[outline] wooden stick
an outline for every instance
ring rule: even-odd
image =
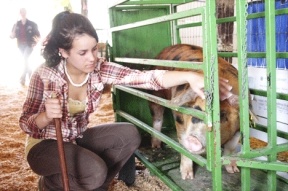
[[[64,191],[68,191],[70,190],[69,185],[69,181],[67,169],[65,155],[63,143],[63,140],[61,128],[61,122],[59,118],[55,118],[54,120],[56,132],[57,142],[59,157],[60,161],[60,165],[62,176],[63,188],[64,186]],[[52,94],[52,98],[56,98],[56,95],[54,94]]]

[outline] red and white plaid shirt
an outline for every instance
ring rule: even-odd
[[[23,106],[23,111],[19,120],[20,128],[31,137],[38,139],[56,139],[56,133],[54,123],[50,124],[43,129],[39,129],[35,123],[35,119],[40,113],[45,111],[45,105],[44,107],[45,100],[51,96],[52,92],[56,93],[58,98],[60,98],[62,106],[63,116],[61,120],[61,125],[63,141],[72,142],[77,138],[81,137],[82,133],[86,130],[89,122],[89,114],[95,111],[99,103],[102,92],[105,84],[124,85],[137,88],[149,89],[156,90],[163,89],[162,80],[163,74],[167,71],[161,70],[156,70],[146,71],[134,70],[124,66],[110,62],[98,63],[98,67],[90,74],[90,79],[88,80],[86,108],[84,112],[77,114],[73,116],[68,113],[68,83],[65,81],[64,66],[62,62],[57,67],[51,68],[44,65],[40,66],[33,74],[30,83],[26,99]]]

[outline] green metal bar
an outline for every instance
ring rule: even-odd
[[[238,69],[239,89],[240,101],[239,105],[240,111],[240,130],[242,134],[243,138],[242,143],[242,149],[241,151],[245,154],[250,151],[250,145],[249,139],[250,135],[249,124],[248,120],[249,118],[248,110],[249,112],[248,103],[248,87],[247,81],[245,82],[245,78],[248,79],[247,73],[247,59],[246,40],[246,36],[247,32],[246,27],[247,8],[246,0],[240,0],[236,2],[236,10],[237,38],[238,61],[238,65],[239,71]],[[251,172],[249,168],[241,167],[241,179],[242,183],[241,190],[244,191],[250,190],[250,186],[251,182],[250,180]]]
[[[160,132],[156,130],[152,127],[139,120],[131,115],[130,115],[127,113],[119,110],[115,112],[117,113],[116,114],[124,118],[142,129],[146,132],[154,136],[165,143],[170,146],[177,151],[182,154],[186,156],[198,164],[203,167],[206,163],[206,159],[199,155],[195,154],[193,154],[184,148],[184,147],[174,140]]]
[[[288,8],[282,8],[284,9],[279,9],[275,10],[275,15],[277,15],[288,14]]]
[[[202,22],[194,22],[196,23],[192,23],[177,25],[177,27],[178,29],[192,27],[202,26]],[[225,18],[217,19],[216,23],[219,24],[223,23],[232,22],[235,20],[235,17],[229,17]]]
[[[253,158],[263,156],[269,155],[270,153],[274,153],[276,154],[280,152],[287,151],[288,145],[288,143],[284,143],[282,144],[278,144],[277,147],[273,148],[265,147],[264,148],[256,149],[251,150],[248,156],[246,155],[239,154],[239,157],[244,158]]]
[[[280,138],[288,139],[288,133],[283,131],[278,130],[276,128],[274,129],[277,130],[277,135],[277,137],[282,137]],[[252,128],[255,129],[260,130],[260,131],[268,133],[267,132],[267,126],[265,126],[258,124],[254,124],[256,125]],[[288,146],[286,149],[287,151]]]
[[[253,19],[263,17],[265,17],[265,12],[260,12],[256,13],[252,13],[247,16],[248,21],[249,19]],[[288,8],[284,8],[282,9],[274,10],[275,12],[276,17],[278,15],[288,14]]]
[[[236,21],[236,17],[227,17],[223,18],[220,18],[216,20],[216,23],[219,24],[227,23],[231,22],[235,22]]]
[[[236,17],[226,17],[224,18],[220,18],[216,20],[216,23],[219,24],[231,22],[235,22],[236,21]],[[202,22],[194,22],[196,23],[191,23],[179,25],[177,25],[177,28],[186,28],[191,27],[202,26]],[[253,19],[263,17],[265,16],[265,13],[263,12],[259,12],[261,13],[254,13],[247,15],[247,19]],[[285,8],[281,9],[275,10],[275,15],[279,15],[288,14],[288,8]]]
[[[272,171],[276,173],[276,171],[288,172],[288,167],[287,163],[278,162],[274,162],[264,161],[253,159],[245,159],[247,158],[232,157],[226,156],[222,158],[223,165],[224,164],[229,164],[232,162],[236,162],[237,166],[245,167],[251,169],[260,169],[265,170]],[[273,187],[273,189],[272,188],[268,190],[276,190],[275,189],[276,187]],[[269,184],[271,183],[270,181]]]
[[[232,16],[231,17],[219,18],[216,20],[217,25],[218,24],[219,24],[231,22],[235,22],[236,21],[236,17]],[[249,19],[253,19],[263,17],[265,16],[265,13],[263,12],[259,12],[261,13],[252,13],[248,15],[247,16],[248,21]],[[275,15],[279,15],[288,14],[288,8],[285,8],[281,9],[275,10]],[[203,24],[200,22],[198,22],[198,26],[200,26]]]
[[[267,97],[267,92],[262,90],[250,89],[250,93],[256,95]],[[274,92],[276,96],[277,99],[284,100],[288,100],[288,94],[286,94]]]
[[[288,58],[288,53],[286,52],[276,52],[276,57],[279,58]]]
[[[242,30],[247,28],[246,27],[246,15],[247,15],[245,3],[244,1],[237,1],[237,10],[236,12],[238,13],[237,18],[237,32],[238,36],[237,41],[238,47],[237,45],[238,53],[238,70],[239,92],[239,97],[242,99],[239,99],[240,117],[240,125],[242,134],[244,135],[243,140],[243,150],[242,150],[244,154],[250,151],[250,143],[249,136],[250,138],[249,113],[249,103],[248,96],[249,98],[248,80],[247,82],[248,76],[247,62],[246,45],[246,36],[247,30]]]
[[[113,32],[130,29],[148,25],[156,24],[158,23],[170,21],[174,20],[188,17],[192,16],[201,15],[202,11],[203,13],[203,8],[194,8],[196,9],[180,12],[165,16],[149,19],[146,20],[133,23],[115,27],[113,27],[109,30],[112,32]]]
[[[134,152],[137,158],[154,174],[158,177],[170,188],[174,191],[182,191],[182,189],[176,184],[172,181],[171,180],[169,177],[165,176],[165,174],[154,165],[147,160],[137,149],[135,152]]]
[[[268,130],[267,128],[268,140],[268,147],[275,148],[277,144],[277,131],[273,127],[277,127],[276,122],[277,124],[276,115],[276,94],[275,96],[276,88],[276,55],[275,57],[276,51],[276,40],[275,33],[276,35],[275,24],[275,1],[265,1],[265,17],[266,47],[267,75],[268,79],[267,80],[267,122]],[[271,170],[267,173],[269,184],[268,189],[272,191],[272,190],[276,190],[276,171]],[[277,153],[272,153],[268,155],[268,162],[272,162],[276,161],[277,157]]]
[[[173,29],[175,32],[176,38],[174,44],[180,44],[181,43],[180,28],[178,28],[178,24],[176,23],[179,21],[175,20],[172,22]],[[177,12],[177,7],[173,7],[173,13]]]
[[[116,111],[120,109],[120,96],[119,92],[116,92],[120,90],[118,90],[113,87],[112,95],[113,103],[113,110]],[[118,115],[114,114],[114,116],[115,120],[119,122],[122,121],[120,117]]]
[[[168,108],[176,111],[181,112],[188,115],[192,115],[201,119],[204,121],[207,121],[206,116],[206,114],[202,111],[196,110],[196,109],[179,106],[171,103],[171,101],[152,95],[136,89],[118,85],[117,85],[113,87],[120,90],[121,90],[136,96],[142,98],[156,103],[160,105],[164,106]]]
[[[264,52],[247,52],[247,58],[264,58],[266,57],[266,53]],[[238,57],[238,53],[236,52],[219,52],[218,55],[222,57]],[[276,54],[275,54],[277,58],[288,58],[288,53],[286,52],[276,52]]]
[[[207,22],[203,22],[206,21],[206,8],[204,14],[202,14],[202,26],[203,46],[203,66],[205,67],[203,72],[204,74],[205,91],[207,92],[208,87],[211,91],[211,86],[209,82],[210,80],[208,75],[210,74],[208,61],[207,61],[210,57],[207,58],[208,53],[209,55],[208,48],[209,45],[208,40],[209,38]],[[206,133],[206,148],[207,162],[206,166],[207,170],[211,171],[213,167],[212,160],[213,162],[213,158],[211,161],[211,156],[213,152],[213,147],[212,149],[213,144],[212,141],[213,135],[210,131],[210,133]],[[207,100],[206,103],[206,109],[205,109],[207,113],[207,120],[206,122],[207,126],[211,128],[212,126],[212,119],[211,108],[210,108],[212,104],[210,100],[210,103],[209,104]],[[212,84],[213,80],[213,78],[211,81]]]
[[[113,7],[124,3],[130,1],[128,0],[113,0],[115,1],[110,1],[109,0],[110,4],[108,4],[108,8],[112,8]]]
[[[171,25],[172,37],[171,36],[172,40],[172,44],[177,44],[181,41],[179,41],[180,39],[179,30],[177,28],[177,23],[178,21],[176,20],[172,20],[174,21],[170,21]],[[177,7],[175,6],[171,6],[170,13],[171,14],[177,13]]]
[[[196,1],[194,0],[129,0],[125,1],[121,0],[123,1],[118,1],[118,4],[117,2],[111,5],[117,6],[115,5],[139,5],[156,4],[176,4],[178,5],[186,3]]]
[[[222,176],[221,153],[220,130],[220,125],[219,110],[220,106],[219,99],[219,93],[218,66],[217,62],[218,58],[217,49],[217,34],[216,15],[216,1],[206,1],[205,13],[202,19],[203,25],[204,40],[203,44],[203,58],[205,65],[205,90],[212,91],[207,93],[212,97],[212,103],[213,111],[209,108],[211,103],[206,103],[206,111],[208,116],[208,128],[210,125],[209,120],[212,115],[212,131],[207,133],[207,143],[208,147],[207,152],[207,168],[211,170],[213,180],[212,184],[213,190],[222,190]],[[206,102],[209,100],[206,95]]]
[[[127,11],[132,10],[137,10],[135,9],[140,10],[154,9],[161,8],[166,8],[172,6],[169,4],[170,5],[166,4],[161,5],[157,4],[158,5],[153,5],[145,6],[141,5],[133,6],[128,5],[130,6],[125,6],[113,7],[113,9],[118,11],[129,10]]]
[[[276,93],[276,55],[275,57],[276,49],[276,40],[275,36],[276,32],[275,27],[275,3],[272,1],[265,1],[265,22],[266,28],[265,26],[266,34],[266,51],[267,57],[266,55],[267,65],[267,78],[268,76],[267,83],[267,115],[268,121],[267,126],[270,127],[276,127],[276,106],[277,105],[275,91]],[[276,131],[272,128],[268,128],[268,142],[269,146],[273,148],[275,147],[277,143],[276,136]],[[276,160],[276,157],[274,156],[272,160]]]
[[[267,56],[265,52],[248,52],[247,55],[247,57],[252,58],[265,58]],[[275,56],[278,58],[288,58],[288,53],[286,52],[275,52]]]
[[[235,22],[236,21],[236,17],[226,17],[224,18],[220,18],[216,20],[216,23],[219,24],[231,22]],[[263,12],[259,12],[261,13],[252,13],[248,15],[247,14],[247,19],[253,19],[263,17],[265,16],[265,13]],[[194,23],[185,24],[181,25],[178,25],[177,28],[185,28],[189,27],[202,26],[202,22],[196,22]],[[288,14],[288,8],[285,8],[281,9],[275,10],[275,15],[279,15]]]
[[[116,57],[115,60],[116,62],[120,62],[136,64],[150,65],[157,66],[173,67],[178,68],[185,68],[197,70],[203,70],[203,66],[202,62],[197,62],[179,61],[161,60],[154,59],[150,59],[132,58],[124,58]]]

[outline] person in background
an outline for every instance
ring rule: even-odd
[[[20,12],[21,19],[14,24],[10,36],[10,38],[14,39],[15,37],[17,40],[17,45],[23,57],[24,63],[23,71],[20,80],[21,85],[25,85],[26,77],[28,74],[28,79],[30,79],[31,73],[32,73],[30,68],[29,65],[28,59],[32,52],[34,47],[37,43],[40,37],[40,32],[39,32],[37,24],[26,17],[27,13],[26,9],[21,7]]]
[[[195,92],[204,99],[204,75],[193,72],[157,70],[151,70],[143,71],[132,69],[116,63],[108,62],[104,59],[97,57],[97,50],[98,37],[94,27],[86,17],[80,14],[65,11],[58,14],[53,19],[51,31],[45,41],[43,52],[45,63],[37,68],[32,75],[29,86],[27,96],[24,102],[22,113],[19,120],[20,128],[28,134],[25,151],[27,160],[32,170],[40,176],[38,186],[40,190],[63,190],[59,160],[57,149],[56,132],[53,119],[58,117],[61,121],[61,127],[70,189],[76,191],[85,190],[104,191],[108,190],[110,183],[130,158],[141,143],[141,137],[137,129],[133,124],[125,122],[118,122],[87,128],[89,115],[96,110],[105,84],[113,85],[118,84],[138,88],[158,90],[182,84],[189,83]],[[224,100],[230,96],[231,87],[225,79],[220,79],[220,96]]]

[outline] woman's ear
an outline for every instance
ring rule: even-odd
[[[59,48],[59,52],[62,56],[62,57],[66,59],[66,57],[67,59],[69,55],[68,55],[67,51],[61,48]]]

